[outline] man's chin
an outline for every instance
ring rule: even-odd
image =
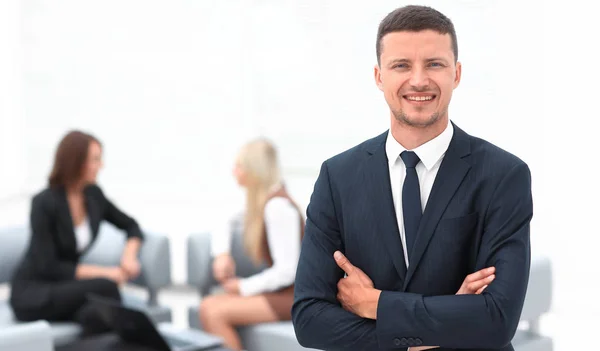
[[[420,116],[411,115],[407,115],[402,113],[398,114],[394,114],[397,121],[406,125],[417,128],[425,128],[433,125],[440,120],[439,114],[438,113]]]

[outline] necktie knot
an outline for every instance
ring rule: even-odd
[[[417,156],[415,152],[411,151],[403,151],[400,155],[407,169],[408,168],[415,168],[418,163],[420,162],[420,158]]]

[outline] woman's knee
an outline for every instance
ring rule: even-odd
[[[207,296],[202,299],[199,310],[199,317],[203,324],[206,324],[211,322],[218,321],[222,320],[222,313],[224,300],[218,296]]]

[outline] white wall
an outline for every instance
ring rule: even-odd
[[[388,124],[386,105],[372,79],[377,22],[403,1],[222,1],[174,1],[111,0],[100,2],[57,0],[28,0],[22,2],[23,36],[8,36],[0,45],[22,44],[23,59],[8,62],[22,68],[23,81],[5,66],[2,72],[14,75],[9,86],[23,86],[21,115],[18,96],[10,107],[12,117],[2,119],[3,150],[14,147],[18,153],[2,152],[2,169],[14,169],[30,193],[43,187],[56,143],[68,128],[82,128],[97,135],[104,143],[106,168],[99,179],[108,195],[149,229],[168,233],[175,240],[174,280],[184,280],[183,240],[188,232],[206,229],[211,220],[222,216],[231,203],[243,200],[230,177],[231,162],[240,143],[259,133],[270,137],[279,145],[291,192],[306,206],[320,163],[331,155],[384,131]],[[556,269],[555,310],[568,311],[586,306],[600,314],[600,306],[587,306],[587,298],[598,289],[594,268],[580,263],[594,256],[599,239],[594,217],[599,196],[593,159],[583,155],[598,148],[588,123],[597,110],[585,107],[597,89],[587,77],[594,71],[593,59],[574,59],[573,52],[588,44],[578,31],[578,17],[565,16],[565,6],[538,1],[412,1],[431,5],[447,14],[455,23],[459,40],[459,57],[463,64],[463,81],[454,94],[450,117],[467,132],[488,140],[518,155],[529,164],[533,175],[535,214],[532,224],[533,253],[551,255]],[[584,164],[572,183],[570,163]],[[583,282],[587,288],[574,295],[570,287]],[[581,17],[594,12],[582,10],[573,3],[573,12]],[[26,218],[26,205],[22,205],[14,218]],[[0,101],[15,94],[11,89],[3,90]],[[1,198],[8,192],[2,187]],[[564,27],[575,28],[571,34]]]
[[[537,39],[544,42],[545,53],[539,55],[532,69],[543,71],[543,80],[530,80],[528,76],[519,77],[521,84],[525,84],[532,90],[543,90],[543,107],[533,100],[530,104],[537,105],[545,126],[542,140],[544,147],[536,157],[542,160],[545,189],[537,195],[545,210],[540,241],[547,241],[556,270],[555,308],[563,314],[584,313],[600,317],[600,305],[597,301],[600,282],[597,278],[597,260],[600,244],[600,232],[598,221],[600,190],[598,159],[600,148],[598,137],[598,83],[600,79],[600,72],[595,66],[598,49],[598,6],[596,2],[580,1],[550,3],[545,6],[543,27],[545,35]],[[582,339],[592,341],[593,335],[582,335]]]
[[[23,190],[25,169],[25,162],[24,143],[22,139],[23,126],[22,99],[23,80],[21,66],[23,62],[22,49],[21,20],[21,9],[17,0],[7,0],[0,2],[0,166],[0,202],[12,202],[17,201]]]

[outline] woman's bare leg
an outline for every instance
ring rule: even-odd
[[[237,326],[241,326],[269,322],[273,322],[279,319],[267,301],[266,297],[261,295],[245,297],[234,295],[216,295],[204,298],[201,302],[199,313],[199,317],[206,332],[222,337],[225,341],[227,347],[237,351],[241,351],[243,347],[236,329]]]

